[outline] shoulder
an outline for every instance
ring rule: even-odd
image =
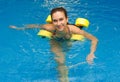
[[[67,26],[71,28],[72,27],[77,27],[77,26],[70,24]]]
[[[78,27],[74,25],[68,25],[69,28],[72,33],[79,34],[83,34],[84,31],[82,30]]]
[[[71,29],[80,29],[80,28],[74,25],[69,25],[67,26]]]
[[[43,29],[50,31],[54,31],[55,30],[55,26],[52,24],[45,24],[41,27],[43,27]]]

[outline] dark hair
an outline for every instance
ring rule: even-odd
[[[51,18],[53,14],[54,13],[58,11],[60,11],[64,12],[66,19],[67,17],[67,13],[66,9],[65,9],[62,7],[58,7],[53,9],[52,8],[50,15],[51,13]]]

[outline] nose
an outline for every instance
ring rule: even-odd
[[[57,21],[57,25],[61,25],[61,22],[59,21]]]

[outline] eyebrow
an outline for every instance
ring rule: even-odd
[[[58,20],[61,20],[59,21],[63,20],[63,18],[59,18]],[[53,19],[53,21],[58,21],[56,20],[58,19]]]

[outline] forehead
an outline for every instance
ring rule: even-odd
[[[54,13],[53,12],[52,19],[56,19],[65,17],[65,16],[64,12],[60,11],[58,11]]]

